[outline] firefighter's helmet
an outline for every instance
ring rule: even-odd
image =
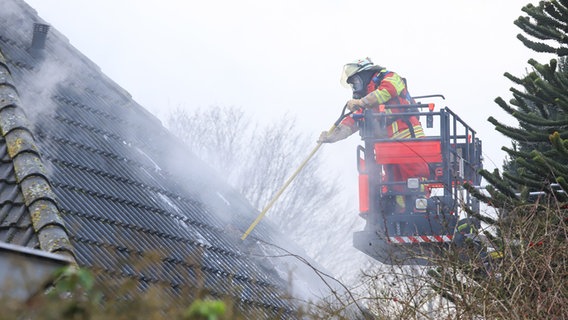
[[[350,87],[348,81],[349,78],[358,73],[367,70],[378,70],[382,69],[382,67],[374,64],[369,57],[363,59],[359,59],[344,65],[341,77],[340,82],[344,87],[348,88]]]

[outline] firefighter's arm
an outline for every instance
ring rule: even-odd
[[[376,90],[364,97],[360,99],[352,99],[347,102],[347,108],[351,111],[356,111],[362,109],[368,108],[372,108],[379,105],[379,103],[377,99],[375,94]]]
[[[385,77],[376,90],[372,91],[364,97],[360,99],[353,99],[348,101],[347,104],[348,109],[352,111],[365,108],[373,108],[379,106],[379,105],[388,101],[394,97],[398,96],[404,90],[405,86],[404,82],[400,76],[395,73],[391,73],[389,76]]]

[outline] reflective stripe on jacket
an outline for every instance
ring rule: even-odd
[[[388,72],[384,69],[383,69],[376,74],[386,72],[381,81],[376,87],[373,81],[371,81],[367,89],[368,89],[367,94],[373,92],[377,99],[379,104],[409,104],[410,102],[405,99],[406,93],[406,87],[404,82],[402,78],[397,74],[393,72]]]

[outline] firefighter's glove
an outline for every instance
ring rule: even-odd
[[[364,105],[362,101],[362,99],[352,99],[347,102],[347,108],[352,112],[354,112],[364,107]]]
[[[374,107],[378,105],[378,99],[375,90],[364,97],[360,99],[352,99],[347,102],[347,107],[350,111],[354,112],[360,109],[370,108]]]
[[[330,131],[326,131],[322,132],[317,142],[320,143],[332,143],[345,139],[350,136],[353,132],[351,128],[345,125],[339,124],[334,130]]]

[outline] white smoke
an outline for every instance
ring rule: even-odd
[[[68,51],[65,47],[49,42],[55,40],[54,34],[56,30],[50,29],[47,35],[46,45],[49,49],[44,52],[44,57],[38,57],[26,81],[27,86],[20,91],[22,106],[32,124],[52,114],[59,105],[52,100],[59,87],[64,86],[66,90],[82,91],[87,89],[75,80],[77,76],[86,77],[85,73],[78,75],[79,70],[84,73],[86,60],[76,51]],[[279,234],[277,226],[265,221],[266,226],[260,226],[259,229],[274,230],[270,235],[269,243],[253,242],[246,245],[252,250],[246,253],[258,261],[265,259],[276,272],[291,285],[290,290],[293,295],[304,300],[313,300],[329,296],[331,291],[342,291],[336,281],[326,276],[322,277],[321,273],[331,274],[310,259],[304,250],[292,244],[288,237]],[[234,230],[242,231],[259,212],[243,201],[242,197],[226,186],[225,182],[220,178],[204,163],[193,158],[186,153],[172,153],[169,165],[163,165],[158,159],[165,159],[145,152],[145,156],[156,165],[156,170],[167,168],[174,172],[184,172],[184,176],[191,180],[183,179],[188,190],[202,199],[203,203],[207,204],[211,212],[225,222],[227,232]],[[16,26],[9,36],[18,40],[24,46],[31,45],[33,25],[27,11],[15,1],[3,1],[0,5],[0,10],[11,26]],[[159,197],[158,201],[167,202],[167,198]],[[177,212],[178,208],[172,205],[172,211]],[[57,36],[58,40],[65,38]],[[322,226],[313,226],[317,229]]]

